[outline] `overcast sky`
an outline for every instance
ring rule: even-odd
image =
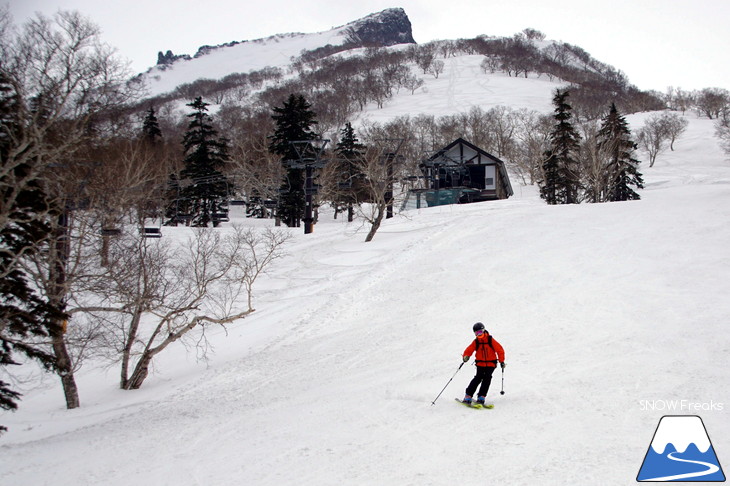
[[[371,0],[359,2],[304,0],[10,0],[0,0],[0,4],[8,3],[17,24],[38,12],[51,15],[58,10],[79,10],[102,28],[102,39],[118,49],[119,54],[130,61],[135,74],[155,65],[158,51],[172,50],[176,54],[194,54],[201,45],[214,45],[232,41],[251,40],[280,33],[324,31],[390,7],[403,7],[412,23],[414,39],[420,44],[437,39],[471,38],[481,34],[509,36],[528,27],[542,31],[548,38],[577,45],[599,60],[623,71],[632,83],[642,89],[665,91],[668,86],[696,89],[715,87],[730,89],[730,63],[727,58],[730,47],[730,0],[399,0]]]

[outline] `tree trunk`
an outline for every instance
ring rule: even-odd
[[[102,234],[102,244],[100,254],[101,252],[101,267],[109,267],[109,249],[110,237],[106,234]],[[104,229],[101,230],[104,231]]]
[[[67,230],[68,216],[65,210],[59,217],[59,223],[56,233],[55,251],[57,252],[55,260],[51,266],[50,280],[53,286],[49,300],[54,307],[65,310],[66,274],[66,265],[68,258]],[[52,345],[56,362],[56,370],[61,380],[68,409],[78,408],[80,404],[78,389],[74,379],[73,364],[65,343],[64,336],[66,329],[66,322],[61,325],[55,326],[52,335]]]
[[[138,309],[135,313],[130,324],[130,327],[125,336],[126,340],[122,354],[120,389],[129,389],[129,381],[130,379],[128,375],[129,366],[133,345],[136,340],[142,312]]]
[[[369,242],[373,239],[381,224],[386,211],[386,205],[378,205],[377,210],[376,216],[372,222],[371,228],[366,238],[365,242]]]
[[[140,388],[148,375],[151,362],[154,355],[147,351],[145,351],[135,367],[134,371],[130,377],[126,382],[126,386],[123,386],[123,389],[130,390],[135,390]]]
[[[166,321],[162,321],[150,339],[148,345],[142,353],[138,361],[132,374],[126,382],[126,384],[123,388],[127,390],[133,390],[141,387],[149,372],[149,367],[154,357],[172,343],[176,341],[204,321],[221,324],[225,324],[244,317],[255,311],[250,307],[248,310],[235,315],[220,319],[217,319],[200,316],[195,317],[186,325],[167,335],[165,339],[156,346],[152,347],[153,342]]]
[[[63,336],[63,333],[59,332],[53,336],[52,341],[54,354],[56,358],[57,373],[61,380],[67,407],[67,409],[74,409],[80,407],[80,401],[77,387],[74,376],[72,361],[68,353]]]

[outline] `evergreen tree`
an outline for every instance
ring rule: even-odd
[[[162,138],[162,133],[153,107],[152,107],[147,111],[143,122],[142,133],[143,140],[153,145]]]
[[[362,156],[365,146],[360,143],[350,122],[347,122],[341,132],[341,137],[336,146],[336,152],[341,158],[349,162],[356,160]]]
[[[39,339],[47,340],[51,333],[60,332],[53,323],[63,318],[62,310],[47,303],[38,294],[19,264],[21,258],[39,250],[51,231],[48,218],[58,214],[48,204],[48,199],[29,165],[17,160],[12,152],[19,149],[14,142],[22,139],[23,122],[18,98],[7,80],[0,71],[0,160],[2,164],[0,175],[0,191],[2,195],[2,221],[0,225],[0,366],[4,367],[19,364],[14,355],[21,355],[38,361],[49,370],[54,367],[55,357],[37,343]],[[8,384],[0,379],[0,409],[13,410],[17,408],[16,401],[21,395]]]
[[[633,157],[638,145],[631,140],[631,133],[625,118],[618,113],[616,106],[612,103],[609,113],[603,118],[601,128],[598,134],[599,141],[598,146],[600,152],[606,159],[606,188],[605,201],[618,201],[637,200],[641,198],[630,186],[643,189],[643,180],[642,175],[638,170],[639,161]]]
[[[554,115],[556,123],[550,136],[550,156],[545,163],[549,166],[545,172],[545,179],[541,185],[541,195],[543,195],[543,188],[547,187],[545,194],[551,198],[545,200],[550,204],[571,204],[579,202],[580,182],[580,166],[577,156],[579,149],[580,136],[575,129],[571,122],[572,114],[572,107],[567,101],[570,92],[557,90],[552,102],[555,106]]]
[[[544,153],[545,161],[542,167],[543,169],[544,178],[541,182],[540,187],[540,196],[550,205],[558,204],[558,193],[557,189],[558,177],[558,167],[557,160],[552,151],[549,150]]]
[[[339,192],[337,200],[335,202],[335,207],[344,206],[348,209],[348,221],[353,222],[353,205],[358,203],[358,192],[362,184],[363,177],[358,167],[358,162],[363,156],[365,146],[360,143],[350,122],[347,122],[341,133],[340,141],[337,143],[335,151],[340,160],[338,162],[340,173],[340,182],[344,183],[345,189]]]
[[[298,161],[300,156],[290,142],[316,139],[320,138],[312,132],[312,126],[317,124],[315,113],[311,110],[311,106],[302,95],[291,94],[281,107],[273,108],[274,113],[272,117],[276,124],[275,132],[270,138],[269,151],[281,157],[286,169],[286,179],[282,184],[278,214],[282,221],[289,226],[299,226],[305,207],[304,180],[304,169],[295,167],[290,167],[290,163]]]
[[[207,104],[199,97],[188,105],[194,110],[188,116],[191,120],[183,140],[185,155],[185,166],[179,175],[182,186],[178,186],[180,197],[172,202],[178,212],[183,211],[191,216],[191,221],[194,226],[207,226],[211,222],[217,227],[218,221],[212,216],[221,210],[223,204],[230,194],[228,181],[221,171],[229,160],[227,140],[221,138],[211,124],[210,117],[207,113]],[[173,177],[173,182],[177,184],[177,180]]]

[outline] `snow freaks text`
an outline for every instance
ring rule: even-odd
[[[639,400],[640,411],[657,411],[680,412],[720,411],[724,410],[724,404],[712,401],[708,402],[697,402],[689,400],[661,400]]]

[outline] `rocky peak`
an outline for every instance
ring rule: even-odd
[[[167,52],[163,54],[162,50],[158,52],[158,56],[157,65],[160,66],[164,66],[173,64],[176,60],[181,59],[189,60],[191,56],[187,55],[174,55],[171,50],[167,50]]]
[[[412,28],[411,23],[403,8],[390,8],[377,13],[371,14],[348,25],[347,31],[348,41],[354,44],[366,46],[372,45],[383,46],[388,46],[406,43],[416,43],[412,36]]]

